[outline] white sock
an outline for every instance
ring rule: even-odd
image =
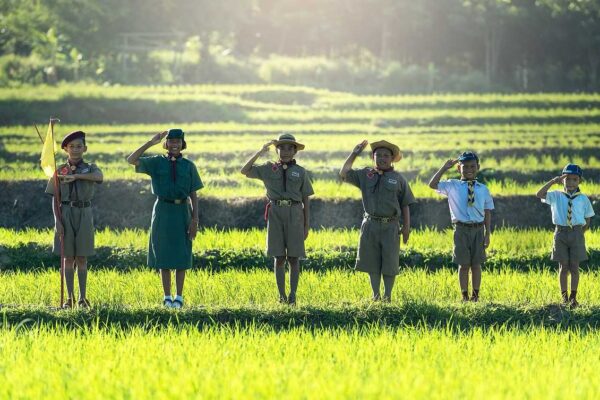
[[[177,300],[181,302],[182,304],[183,302],[183,297],[179,295],[178,294],[175,298],[175,300]]]
[[[173,299],[171,295],[167,296],[164,296],[164,300],[167,300],[172,301]]]

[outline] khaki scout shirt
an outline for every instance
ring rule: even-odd
[[[94,195],[95,185],[101,182],[96,182],[84,180],[76,180],[71,183],[59,183],[61,196],[60,201],[90,201]],[[85,174],[99,172],[101,171],[95,164],[82,162],[75,171],[71,171],[70,166],[66,163],[57,166],[58,174],[60,175],[73,174]],[[54,195],[54,178],[52,177],[48,181],[45,193],[52,195]]]
[[[253,165],[247,176],[251,178],[263,180],[267,193],[267,197],[271,200],[285,200],[302,201],[303,197],[307,197],[314,194],[311,182],[307,172],[304,168],[296,164],[289,167],[286,172],[287,176],[287,191],[284,191],[283,180],[283,169],[277,164],[272,162],[268,162],[260,166]]]
[[[406,180],[400,173],[393,171],[386,172],[378,178],[378,172],[372,168],[365,168],[363,169],[351,169],[346,175],[345,181],[359,188],[362,193],[362,200],[364,211],[370,215],[381,217],[389,217],[400,216],[402,207],[412,204],[416,202],[411,190]],[[381,181],[377,184],[379,178]]]

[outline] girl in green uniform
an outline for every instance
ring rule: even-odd
[[[150,175],[152,193],[157,196],[152,215],[148,255],[149,266],[160,270],[164,294],[163,304],[169,308],[180,308],[184,305],[182,296],[186,270],[192,267],[192,242],[196,235],[198,226],[197,190],[201,189],[203,185],[194,163],[182,157],[181,151],[187,147],[182,129],[171,129],[158,134],[131,154],[126,161],[136,166],[136,172]],[[140,157],[147,149],[161,142],[166,137],[163,147],[169,152],[163,155]],[[171,268],[176,270],[176,296],[173,300],[171,295]],[[191,212],[189,205],[191,201]]]

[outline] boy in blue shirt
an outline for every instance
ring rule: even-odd
[[[472,152],[464,152],[456,159],[449,159],[430,180],[429,186],[440,194],[448,197],[451,219],[454,226],[454,240],[453,261],[459,265],[458,276],[463,301],[478,301],[481,278],[481,266],[486,257],[485,250],[490,245],[491,212],[494,208],[493,200],[487,187],[476,180],[480,165],[478,156]],[[455,164],[461,177],[460,179],[451,179],[440,182],[442,175],[453,167]],[[469,299],[468,292],[469,269],[472,275],[472,295]]]
[[[588,259],[586,250],[584,233],[589,227],[591,218],[595,215],[589,198],[580,191],[579,186],[583,175],[582,170],[578,165],[568,164],[562,171],[561,175],[554,178],[545,184],[535,195],[551,207],[552,221],[556,225],[551,260],[559,262],[559,281],[563,303],[574,307],[579,306],[576,298],[579,279],[579,263]],[[563,190],[548,191],[550,187],[556,184],[563,184]],[[571,277],[571,294],[567,294],[567,280],[569,273]]]

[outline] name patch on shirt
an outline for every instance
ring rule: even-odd
[[[291,174],[291,176],[296,177],[300,177],[300,173],[298,172],[292,171]]]
[[[397,180],[393,179],[388,179],[388,182],[392,184],[397,184]]]

